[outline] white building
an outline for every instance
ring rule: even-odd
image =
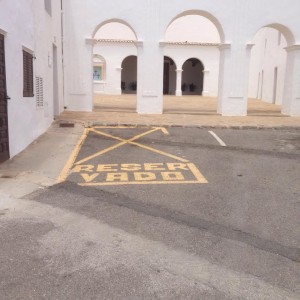
[[[249,97],[252,98],[260,99],[269,103],[281,105],[284,94],[284,83],[286,71],[286,62],[287,54],[285,48],[287,47],[287,43],[281,32],[272,28],[262,28],[255,36],[253,41],[254,47],[252,48],[250,68],[249,87]]]
[[[162,46],[164,51],[164,78],[163,93],[180,96],[184,94],[212,96],[216,97],[218,93],[219,57],[220,55],[218,47],[220,43],[219,33],[213,23],[206,18],[192,15],[178,19],[169,26],[166,32],[164,42],[160,42],[160,46]],[[115,22],[111,22],[101,27],[95,35],[96,43],[93,50],[94,58],[94,93],[108,94],[135,93],[135,89],[137,81],[137,50],[136,45],[137,41],[134,33],[130,28],[123,24]],[[192,29],[196,26],[204,29],[198,32]],[[191,91],[192,84],[194,87]]]
[[[165,39],[168,28],[172,23],[183,16],[196,15],[206,18],[212,22],[218,32],[220,41],[219,51],[220,59],[218,69],[219,78],[218,83],[218,112],[224,115],[246,115],[248,94],[251,50],[253,38],[261,28],[275,28],[281,32],[287,43],[287,63],[282,102],[282,112],[288,115],[300,115],[300,109],[300,24],[298,16],[300,5],[299,0],[265,0],[261,1],[231,0],[224,1],[218,0],[174,1],[151,0],[144,2],[137,0],[117,0],[108,2],[96,1],[65,0],[65,36],[68,41],[65,45],[66,79],[65,95],[68,100],[68,110],[92,110],[93,81],[92,79],[93,61],[92,57],[94,45],[98,42],[96,35],[99,29],[108,24],[117,22],[125,25],[133,31],[135,39],[131,43],[137,56],[137,113],[162,113],[163,105],[163,80],[164,58],[165,54],[170,48]],[[121,63],[120,61],[113,71],[121,73]],[[196,32],[204,29],[194,26],[193,30]],[[115,48],[104,45],[111,49],[113,55]],[[109,88],[117,92],[112,84]],[[177,63],[176,67],[180,73],[180,68]],[[117,81],[120,82],[120,73]]]
[[[299,18],[300,0],[196,0],[192,1],[170,0],[118,0],[110,1],[88,0],[0,0],[0,161],[16,155],[47,129],[53,121],[53,116],[58,115],[64,109],[90,112],[93,108],[93,93],[119,94],[124,93],[137,93],[137,113],[163,113],[163,94],[192,94],[218,97],[218,113],[223,115],[242,116],[247,114],[247,97],[262,99],[265,101],[282,105],[282,113],[292,116],[300,116],[300,22]]]
[[[53,117],[63,111],[63,86],[61,28],[61,2],[54,0],[1,0],[0,5],[0,92],[1,118],[0,162],[15,155],[27,147],[30,143],[47,130],[53,121]]]

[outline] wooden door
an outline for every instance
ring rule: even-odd
[[[4,36],[0,34],[0,162],[2,162],[8,159],[9,159],[9,150],[8,127],[8,119],[7,106],[7,102],[8,96],[7,98],[6,81],[5,58],[5,53]]]

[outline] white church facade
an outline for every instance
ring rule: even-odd
[[[216,97],[218,102],[217,113],[226,116],[247,116],[247,102],[249,97],[281,105],[283,114],[290,116],[300,116],[300,4],[298,0],[209,0],[180,1],[176,0],[116,0],[110,1],[88,0],[2,0],[0,4],[0,161],[13,157],[49,128],[55,116],[60,114],[64,109],[72,111],[93,111],[93,94],[136,94],[136,112],[144,114],[163,114],[164,95],[191,95]]]
[[[137,66],[137,112],[159,114],[163,112],[164,77],[164,64],[166,56],[172,58],[176,66],[175,73],[182,72],[182,60],[176,55],[180,52],[178,48],[187,46],[173,44],[166,40],[166,32],[173,22],[185,16],[200,16],[209,20],[217,30],[219,38],[219,44],[210,50],[218,50],[218,64],[216,73],[214,67],[204,63],[204,86],[203,91],[213,96],[217,94],[218,100],[218,113],[227,116],[243,116],[247,114],[247,101],[249,96],[255,96],[254,90],[258,90],[258,73],[264,79],[263,88],[267,90],[268,81],[274,87],[274,68],[272,78],[265,72],[254,70],[263,66],[258,66],[250,68],[252,47],[254,47],[256,35],[261,29],[269,28],[279,32],[286,43],[285,52],[286,67],[282,76],[282,68],[278,66],[277,80],[283,77],[281,88],[278,82],[278,90],[282,89],[282,95],[281,99],[282,111],[285,115],[295,116],[300,114],[300,30],[298,14],[300,5],[296,0],[288,0],[284,2],[279,0],[249,1],[238,1],[234,0],[222,1],[218,0],[206,1],[173,1],[171,6],[169,1],[154,0],[143,2],[136,0],[105,2],[93,1],[65,0],[65,34],[68,38],[68,44],[65,49],[66,59],[66,65],[65,72],[68,79],[65,96],[68,100],[68,110],[93,110],[93,103],[92,98],[94,87],[92,74],[95,63],[94,56],[106,61],[106,87],[98,83],[98,92],[122,93],[122,62],[118,56],[120,47],[125,56],[136,56]],[[127,26],[133,33],[134,39],[122,42],[106,41],[96,36],[100,29],[110,23],[119,23]],[[203,59],[204,55],[201,51],[208,52],[204,45],[188,45],[187,51],[196,51],[198,55],[192,55]],[[170,93],[179,94],[183,84],[182,77],[175,74],[176,80],[176,88],[172,87]],[[250,82],[250,70],[255,73],[255,83]],[[192,31],[200,31],[204,28],[193,26]],[[205,78],[208,84],[209,88],[205,88]],[[113,81],[108,77],[114,74]]]

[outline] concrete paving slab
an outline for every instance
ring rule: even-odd
[[[18,155],[0,165],[0,193],[1,193],[15,197],[21,197],[41,188],[53,185],[57,182],[57,178],[64,166],[70,154],[78,141],[84,129],[80,124],[77,125],[73,128],[60,128],[58,123],[54,123],[45,134],[40,137],[30,145],[22,152]]]
[[[94,98],[94,112],[83,112],[65,111],[56,119],[61,122],[70,122],[81,123],[87,126],[98,124],[103,125],[144,125],[197,127],[228,128],[300,128],[300,117],[291,117],[280,114],[281,106],[268,103],[254,99],[249,99],[248,106],[248,116],[244,117],[223,117],[217,113],[217,102],[216,98],[191,96],[175,97],[177,96],[164,96],[164,114],[159,115],[143,114],[138,114],[135,112],[136,102],[136,95],[109,96],[105,95],[96,95]]]

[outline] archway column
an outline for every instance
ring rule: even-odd
[[[79,111],[92,111],[93,107],[93,80],[92,76],[93,72],[93,49],[94,43],[91,39],[86,39],[86,43],[79,46],[72,52],[70,52],[66,59],[66,63],[67,67],[65,67],[64,72],[65,78],[69,79],[65,81],[64,99],[65,97],[64,105],[68,110]],[[81,59],[76,59],[81,56]]]
[[[157,46],[157,42],[153,41],[148,41],[146,42],[138,43],[137,46],[138,57],[137,78],[137,112],[143,114],[162,114],[163,110],[163,63],[164,57],[162,48]]]
[[[122,94],[121,83],[122,71],[122,67],[117,67],[116,70],[117,78],[116,82],[120,83],[118,84],[119,85],[115,87],[115,93],[116,95],[120,95]]]
[[[282,107],[282,113],[287,115],[294,116],[300,116],[300,45],[294,45],[286,48],[287,53],[287,57],[286,72],[284,90],[283,94]]]
[[[247,45],[237,42],[231,45],[229,44],[223,44],[219,47],[220,51],[220,63],[219,82],[218,105],[218,112],[224,116],[246,116],[247,114],[248,87],[249,71],[250,56],[252,44]]]
[[[182,74],[183,70],[181,69],[177,69],[176,72],[176,96],[182,96],[182,87],[181,89],[182,83]]]
[[[210,71],[208,70],[203,70],[203,87],[202,96],[209,96],[209,83]]]

